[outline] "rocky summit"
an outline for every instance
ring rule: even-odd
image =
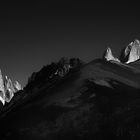
[[[103,59],[105,59],[107,61],[113,61],[111,60],[127,64],[130,63],[135,62],[140,59],[140,41],[137,39],[135,39],[135,40],[128,45],[128,46],[123,48],[120,55],[119,59],[114,57],[112,53],[111,48],[107,48],[104,53],[103,55]]]
[[[111,48],[107,48],[104,53],[103,56],[104,59],[108,61],[111,61],[112,60],[120,62],[119,59],[114,57],[112,53]]]
[[[15,91],[18,91],[22,89],[22,88],[21,84],[17,81],[15,81],[14,86]]]
[[[8,76],[3,77],[2,74],[1,69],[0,71],[0,100],[4,106],[6,104],[4,103],[9,103],[14,96],[14,93],[22,89],[21,85],[16,81],[15,83],[12,82],[10,78],[8,78]]]
[[[133,62],[134,62],[140,59],[140,41],[136,39],[136,40],[133,41],[135,42],[131,42],[128,46],[123,49],[121,54],[120,59],[123,63],[128,63],[126,64]]]

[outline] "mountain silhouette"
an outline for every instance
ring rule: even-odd
[[[11,139],[32,140],[30,139],[39,140],[66,140],[64,139],[70,140],[74,139],[87,140],[93,139],[98,140],[123,140],[121,139],[133,140],[140,139],[140,74],[139,57],[132,56],[138,59],[131,59],[131,55],[127,61],[112,59],[104,59],[105,54],[102,58],[96,59],[88,63],[86,63],[77,58],[73,58],[69,59],[63,58],[58,62],[54,62],[44,67],[39,71],[32,74],[29,78],[27,85],[21,90],[15,93],[15,95],[11,101],[6,105],[1,107],[0,118],[0,135],[1,139],[9,140]],[[129,55],[135,46],[136,45],[132,45]],[[137,53],[131,53],[134,55],[140,55]],[[133,60],[130,64],[130,60]]]

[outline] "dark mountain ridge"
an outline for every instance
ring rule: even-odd
[[[9,140],[10,139],[27,139],[42,140],[49,139],[47,140],[69,139],[67,140],[75,139],[88,140],[92,139],[99,140],[113,139],[120,140],[124,139],[131,140],[136,140],[140,138],[140,75],[139,58],[131,55],[127,61],[123,62],[107,54],[110,50],[105,53],[105,59],[96,59],[88,63],[83,63],[80,59],[74,58],[70,59],[70,60],[63,58],[59,61],[43,67],[39,72],[33,73],[24,89],[14,96],[10,103],[2,107],[0,115],[0,135],[1,139]],[[138,48],[138,40],[134,43],[131,43],[132,47],[129,52],[128,55],[132,52],[133,55],[138,55],[133,47]],[[137,47],[134,47],[136,43]],[[110,57],[114,59],[107,58]],[[139,59],[132,59],[137,58]]]

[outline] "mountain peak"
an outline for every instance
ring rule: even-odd
[[[4,106],[5,103],[5,94],[4,83],[2,73],[0,69],[0,100]]]
[[[72,71],[79,68],[83,65],[84,62],[82,61],[78,58],[73,58],[69,59],[62,57],[64,58],[61,58],[58,62],[52,63],[43,67],[39,72],[34,72],[31,76],[30,78],[29,76],[28,82],[25,88],[24,89],[28,91],[29,90],[34,89],[35,86],[36,88],[40,85],[42,85],[38,88],[45,86],[44,85],[52,83],[50,82],[53,81],[57,81],[57,80],[62,78],[63,77],[64,77]],[[56,80],[53,80],[54,79]]]
[[[105,51],[103,55],[103,59],[107,60],[108,61],[114,60],[115,61],[119,61],[118,58],[115,58],[112,53],[112,51],[110,47],[108,47]]]
[[[135,38],[134,43],[140,44],[140,42],[137,38],[136,40]]]
[[[123,49],[120,57],[121,62],[128,63],[126,64],[133,62],[138,61],[136,60],[140,59],[140,41],[137,39],[135,39],[135,40],[128,45],[128,46]]]
[[[21,85],[16,81],[14,85],[10,78],[8,78],[8,76],[3,77],[2,74],[1,69],[0,71],[0,100],[4,106],[6,101],[8,104],[14,96],[14,93],[22,89]]]
[[[17,81],[15,81],[14,86],[16,91],[23,89],[22,88],[21,84]]]

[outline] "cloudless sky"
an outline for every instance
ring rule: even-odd
[[[42,66],[50,63],[53,61],[58,61],[62,56],[69,57],[78,57],[87,62],[99,57],[102,57],[102,54],[107,47],[111,47],[114,55],[118,56],[122,48],[128,45],[132,41],[136,38],[140,40],[140,14],[138,4],[134,3],[116,3],[114,0],[112,3],[102,2],[98,2],[90,3],[81,1],[72,3],[71,0],[67,3],[41,3],[35,1],[32,3],[6,3],[0,5],[0,68],[4,75],[8,75],[12,80],[18,80],[24,86],[27,82],[28,77],[32,74],[32,72],[40,70]]]

